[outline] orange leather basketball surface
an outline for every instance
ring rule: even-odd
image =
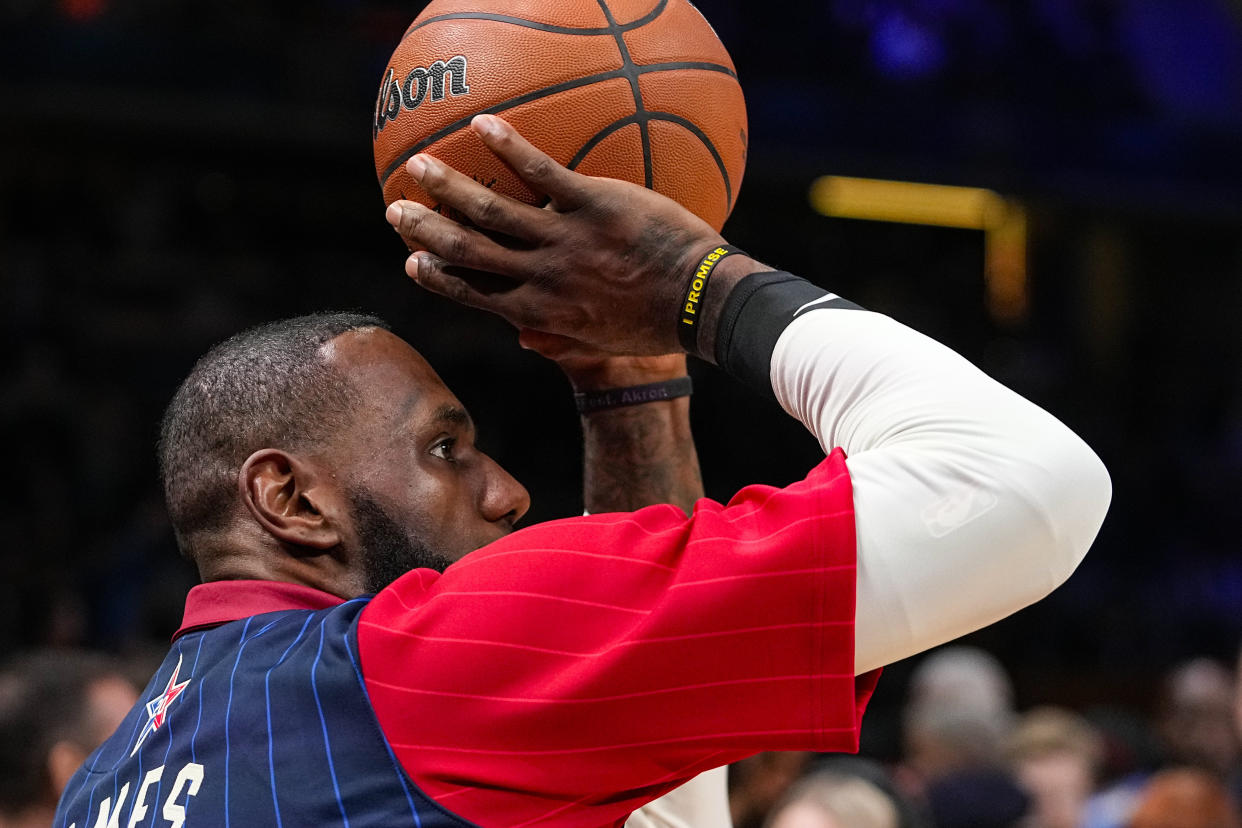
[[[732,61],[708,23],[687,0],[433,0],[407,29],[382,78],[372,126],[376,167],[386,204],[401,197],[437,206],[404,171],[404,162],[415,153],[427,152],[505,194],[536,204],[542,200],[491,154],[469,128],[470,118],[484,112],[502,116],[551,157],[585,174],[620,178],[651,187],[676,199],[719,230],[734,205],[743,175],[747,137],[745,106]]]

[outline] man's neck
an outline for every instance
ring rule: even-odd
[[[216,536],[200,540],[193,556],[202,582],[249,580],[284,582],[312,588],[348,600],[366,592],[363,575],[350,570],[346,562],[328,551],[288,547],[251,527],[234,527]]]
[[[340,577],[333,577],[319,568],[292,558],[288,566],[265,566],[263,561],[253,560],[237,555],[199,566],[200,579],[203,583],[248,580],[287,583],[307,587],[336,596],[344,600],[349,600],[364,592],[360,585],[351,583]]]

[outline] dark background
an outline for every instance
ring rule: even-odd
[[[1148,709],[1157,675],[1173,662],[1198,654],[1235,658],[1242,614],[1242,559],[1237,531],[1242,462],[1242,3],[1235,0],[909,0],[835,0],[771,3],[707,0],[699,4],[733,54],[747,98],[752,132],[748,173],[726,235],[734,244],[939,338],[1071,424],[1098,450],[1114,475],[1114,505],[1094,550],[1068,585],[1040,604],[972,637],[1015,674],[1020,702]],[[422,6],[373,0],[194,4],[165,0],[2,0],[0,15],[0,421],[7,462],[0,508],[0,655],[38,645],[82,644],[131,653],[167,640],[195,574],[176,554],[158,496],[153,450],[159,412],[195,358],[213,342],[251,323],[312,310],[353,307],[383,314],[429,358],[476,416],[483,445],[533,492],[532,522],[580,510],[578,426],[566,385],[554,367],[519,349],[507,325],[421,293],[402,276],[403,247],[383,220],[368,129],[378,80],[399,34]],[[806,188],[823,173],[990,187],[1026,205],[1030,218],[1030,313],[1014,324],[993,321],[984,304],[982,232],[822,218],[810,209]],[[790,483],[816,461],[817,447],[797,423],[711,368],[695,365],[694,417],[709,495],[724,500],[746,482]],[[907,665],[896,665],[877,699],[870,738],[883,753],[893,726],[883,712],[900,693]]]

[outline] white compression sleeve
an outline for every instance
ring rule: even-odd
[[[727,768],[723,766],[706,771],[660,798],[648,803],[630,816],[625,823],[625,828],[732,828],[732,822],[729,809],[727,787]]]
[[[845,450],[854,490],[858,564],[855,668],[859,674],[919,652],[994,622],[1042,598],[1071,575],[1098,532],[1111,496],[1111,482],[1100,460],[1074,433],[1045,411],[991,379],[948,348],[884,316],[861,310],[826,308],[805,312],[783,330],[772,353],[770,377],[777,400],[815,434],[826,451],[837,445]]]

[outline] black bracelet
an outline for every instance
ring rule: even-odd
[[[577,392],[574,396],[578,411],[583,414],[591,413],[602,410],[668,400],[691,395],[693,386],[690,376],[683,376],[675,379],[635,386],[590,392]]]
[[[678,332],[679,341],[683,349],[689,354],[698,355],[697,342],[699,316],[712,272],[721,261],[728,256],[737,253],[745,255],[744,251],[729,245],[720,245],[708,252],[700,261],[691,277],[679,311]]]

